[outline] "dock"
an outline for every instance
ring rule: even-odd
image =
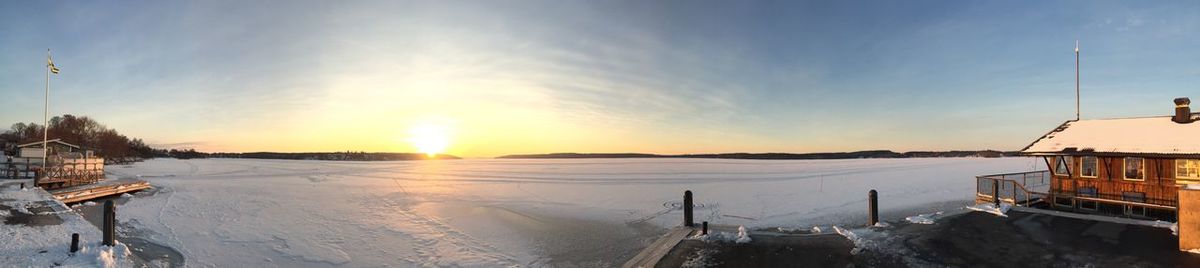
[[[673,249],[683,240],[693,235],[697,230],[696,228],[681,226],[673,228],[642,251],[624,264],[622,268],[654,267]]]
[[[142,180],[129,178],[124,178],[120,179],[108,179],[92,184],[79,185],[51,190],[47,191],[56,199],[64,203],[73,203],[82,202],[98,198],[143,190],[151,188],[148,182]]]

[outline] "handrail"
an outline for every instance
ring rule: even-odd
[[[1014,204],[1020,206],[1027,206],[1038,197],[1045,197],[1049,193],[1030,190],[1025,186],[1030,185],[1030,174],[1038,174],[1035,178],[1039,180],[1038,187],[1049,184],[1049,170],[1008,173],[977,176],[977,197],[987,197],[994,201],[998,200]],[[991,191],[997,192],[994,194],[985,192],[982,185],[982,181],[991,181]],[[999,188],[1009,188],[1008,191],[1010,198],[1004,198],[1003,193]],[[1020,184],[1016,179],[1008,179],[1009,176],[1017,176],[1021,176]],[[1023,202],[1017,202],[1019,192],[1024,198]]]

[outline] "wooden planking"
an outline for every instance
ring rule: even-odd
[[[63,191],[53,191],[52,194],[55,198],[65,203],[70,203],[81,202],[97,198],[142,190],[150,188],[149,183],[144,181],[132,181],[122,183],[98,185],[92,185],[95,187],[81,187]]]
[[[1145,193],[1147,199],[1156,199],[1171,202],[1178,200],[1178,187],[1174,178],[1174,159],[1164,158],[1144,158],[1144,180],[1124,180],[1124,157],[1097,157],[1097,178],[1079,176],[1079,171],[1082,157],[1072,157],[1070,165],[1071,176],[1053,175],[1052,190],[1070,192],[1075,191],[1076,185],[1080,187],[1095,187],[1100,195],[1114,196],[1119,198],[1123,192],[1138,192]],[[1051,163],[1057,163],[1057,157],[1051,157]]]
[[[643,267],[647,268],[656,266],[662,258],[666,256],[678,243],[692,234],[696,229],[684,226],[680,226],[671,229],[668,233],[661,237],[624,264],[622,267],[627,268],[634,268]]]
[[[1179,192],[1180,200],[1178,215],[1177,233],[1179,238],[1179,250],[1187,250],[1200,249],[1200,190],[1181,189]]]

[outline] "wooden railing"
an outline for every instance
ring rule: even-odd
[[[1034,171],[976,176],[977,184],[976,200],[986,202],[994,202],[998,199],[1000,202],[1009,203],[1018,206],[1029,206],[1045,200],[1049,193],[1050,187],[1050,178],[1049,171],[1044,170],[1040,171]]]
[[[1173,183],[1145,183],[1136,181],[1093,179],[1054,178],[1056,184],[1060,186],[1052,192],[1055,196],[1073,198],[1090,201],[1123,205],[1139,205],[1146,204],[1145,207],[1174,210],[1178,207],[1178,190],[1179,186]],[[1135,192],[1145,194],[1143,200],[1131,200],[1122,194],[1122,192]],[[1086,189],[1094,189],[1094,191],[1080,191],[1081,188]]]

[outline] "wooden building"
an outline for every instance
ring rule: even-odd
[[[37,184],[42,188],[51,189],[94,183],[104,179],[104,159],[92,155],[91,151],[83,151],[79,146],[64,142],[58,139],[54,139],[43,142],[39,141],[15,146],[19,153],[14,157],[6,157],[4,162],[0,164],[0,178],[17,179],[29,179],[38,178]],[[46,156],[47,164],[43,164],[43,148],[49,148],[49,152]]]
[[[1067,121],[1036,140],[1021,151],[1021,155],[1041,157],[1047,168],[1040,177],[1045,179],[1041,181],[1012,181],[1010,186],[1005,185],[1010,181],[992,176],[980,176],[981,179],[989,178],[999,186],[994,192],[1010,191],[1013,203],[1019,205],[1020,197],[1024,197],[1025,205],[1033,205],[1034,201],[1041,201],[1050,207],[1075,211],[1164,219],[1174,219],[1178,204],[1178,191],[1181,186],[1200,182],[1200,122],[1200,114],[1191,113],[1188,98],[1177,98],[1175,102],[1175,115],[1168,116]],[[1033,190],[1039,182],[1048,186],[1044,191]],[[1007,194],[994,194],[1004,199]],[[982,188],[988,182],[980,180]]]

